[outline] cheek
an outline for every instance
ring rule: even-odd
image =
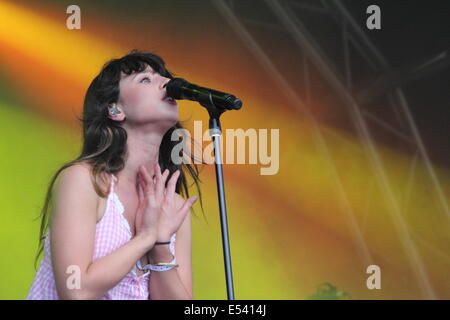
[[[133,90],[129,89],[124,91],[121,95],[121,101],[127,110],[130,115],[135,114],[140,114],[143,112],[147,112],[152,109],[152,105],[156,104],[155,98],[149,90],[145,90],[138,88],[133,88]]]
[[[128,90],[122,93],[122,100],[123,104],[129,108],[134,108],[146,100],[144,95],[142,91],[138,90]]]
[[[147,92],[141,91],[128,92],[122,96],[122,102],[125,107],[127,117],[130,119],[142,119],[160,118],[164,114],[164,110],[162,108],[163,102],[158,99],[148,91]]]
[[[127,84],[122,86],[120,89],[120,96],[119,100],[126,110],[126,114],[129,119],[142,119],[145,117],[146,119],[153,118],[165,118],[170,107],[170,106],[164,104],[160,97],[161,93],[155,89],[150,87],[141,87]],[[173,111],[172,109],[171,114],[172,116]]]

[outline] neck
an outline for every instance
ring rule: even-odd
[[[159,154],[159,150],[163,135],[157,132],[138,132],[130,130],[127,130],[128,137],[127,138],[127,156],[124,169],[118,174],[118,179],[128,184],[129,183],[134,186],[137,185],[137,176],[140,166],[144,165],[151,178],[155,174],[154,169],[155,164],[158,162]]]

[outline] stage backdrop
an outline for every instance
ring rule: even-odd
[[[163,57],[172,73],[194,83],[234,94],[244,102],[241,110],[227,112],[221,117],[222,129],[251,129],[257,140],[247,139],[246,164],[225,163],[223,168],[235,293],[236,299],[297,299],[320,298],[319,285],[327,283],[354,299],[407,299],[450,298],[449,265],[449,214],[447,201],[450,194],[449,171],[443,163],[431,163],[435,176],[431,180],[426,163],[417,160],[413,173],[409,170],[416,157],[376,138],[370,146],[343,119],[345,111],[329,95],[330,88],[316,86],[308,105],[313,114],[308,116],[279,84],[277,76],[296,78],[303,66],[282,34],[266,38],[274,55],[271,59],[279,66],[280,73],[276,75],[259,60],[220,11],[216,1],[77,1],[81,16],[80,29],[68,29],[67,20],[73,13],[66,13],[71,1],[19,1],[0,2],[0,116],[1,120],[0,239],[0,299],[25,299],[36,271],[33,263],[37,248],[39,221],[38,217],[51,176],[61,165],[77,156],[81,146],[81,127],[75,116],[81,116],[83,98],[89,83],[108,59],[120,57],[133,49],[153,52]],[[196,204],[193,224],[193,273],[194,295],[195,299],[226,299],[224,267],[214,165],[203,165],[201,176],[206,221]],[[194,102],[179,101],[180,119],[193,134],[195,120],[202,121],[202,135],[208,128],[208,113]],[[278,151],[279,164],[274,153],[270,164],[264,163],[264,149],[259,143],[265,128],[269,142],[278,130],[279,140],[267,144],[267,153]],[[368,289],[369,265],[380,266],[382,289]],[[258,145],[258,163],[249,163],[248,151]],[[271,166],[275,174],[263,175],[261,169]],[[435,192],[434,184],[438,180],[441,193]],[[203,148],[211,144],[206,133]],[[378,158],[373,158],[370,148],[376,151]]]

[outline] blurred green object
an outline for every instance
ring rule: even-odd
[[[337,300],[346,298],[351,299],[351,298],[350,294],[344,291],[338,291],[336,286],[335,286],[328,282],[327,282],[320,284],[317,290],[313,295],[308,297],[307,300]]]

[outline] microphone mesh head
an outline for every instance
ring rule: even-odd
[[[234,108],[235,110],[239,110],[242,106],[242,101],[238,98],[237,97],[234,101]]]

